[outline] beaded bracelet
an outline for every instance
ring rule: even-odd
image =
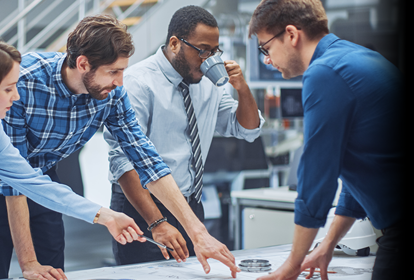
[[[150,233],[151,232],[153,228],[157,226],[161,223],[167,221],[167,217],[164,217],[160,219],[153,222],[147,229]]]

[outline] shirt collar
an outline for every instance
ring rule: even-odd
[[[55,73],[53,76],[54,82],[56,83],[58,91],[59,94],[65,97],[70,97],[73,95],[74,95],[65,84],[63,81],[61,72],[63,64],[67,56],[67,54],[65,53],[59,58],[56,64],[56,68],[54,72]]]
[[[156,61],[160,68],[160,69],[168,81],[174,85],[174,87],[178,87],[178,85],[182,82],[183,78],[173,67],[170,62],[166,57],[164,54],[163,50],[162,50],[165,45],[162,45],[157,51],[155,55]]]
[[[323,37],[319,42],[317,46],[310,62],[311,65],[313,61],[322,56],[329,47],[335,42],[341,39],[335,35],[331,33]]]

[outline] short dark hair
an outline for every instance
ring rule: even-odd
[[[263,31],[270,33],[280,32],[288,25],[293,25],[301,28],[307,36],[311,40],[323,34],[329,33],[327,17],[321,1],[319,0],[264,0],[256,7],[249,25],[249,38],[253,35]]]
[[[69,68],[76,68],[76,59],[81,55],[86,56],[91,67],[95,69],[102,65],[108,65],[113,63],[120,57],[130,57],[134,52],[134,48],[131,35],[127,31],[127,26],[119,21],[111,15],[98,15],[86,17],[78,24],[74,31],[69,34],[67,42],[67,61]]]
[[[213,15],[203,8],[198,6],[190,5],[179,9],[173,15],[168,28],[168,32],[165,44],[168,45],[171,37],[175,36],[181,39],[187,39],[195,29],[198,24],[201,23],[211,27],[218,27],[217,22]]]
[[[13,46],[6,43],[2,41],[0,41],[0,83],[1,83],[3,79],[6,77],[13,67],[14,62],[16,62],[20,63],[21,61],[21,55],[19,51]]]

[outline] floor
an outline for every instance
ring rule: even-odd
[[[65,272],[106,266],[114,264],[111,242],[111,236],[104,226],[98,225],[93,225],[67,216],[63,216],[65,227],[66,246],[65,253]],[[17,257],[14,254],[9,275],[10,278],[17,278],[22,276],[21,270],[17,261]]]

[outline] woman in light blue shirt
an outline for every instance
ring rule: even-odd
[[[131,218],[122,213],[119,213],[101,206],[86,199],[74,193],[68,186],[52,182],[48,176],[43,175],[40,169],[33,169],[14,146],[10,143],[10,138],[6,135],[0,121],[0,179],[34,201],[50,209],[85,221],[91,223],[98,223],[106,226],[114,238],[122,244],[136,240],[143,242],[146,239],[138,237],[138,234],[142,235],[143,233]],[[16,86],[19,76],[19,67],[21,59],[20,53],[13,47],[3,42],[0,42],[0,119],[3,119],[8,111],[16,100],[20,98]],[[54,270],[51,266],[50,274],[58,279],[64,276],[62,269]],[[20,240],[14,238],[14,246],[17,247]],[[14,212],[9,211],[9,222]],[[27,277],[23,271],[23,276]]]

